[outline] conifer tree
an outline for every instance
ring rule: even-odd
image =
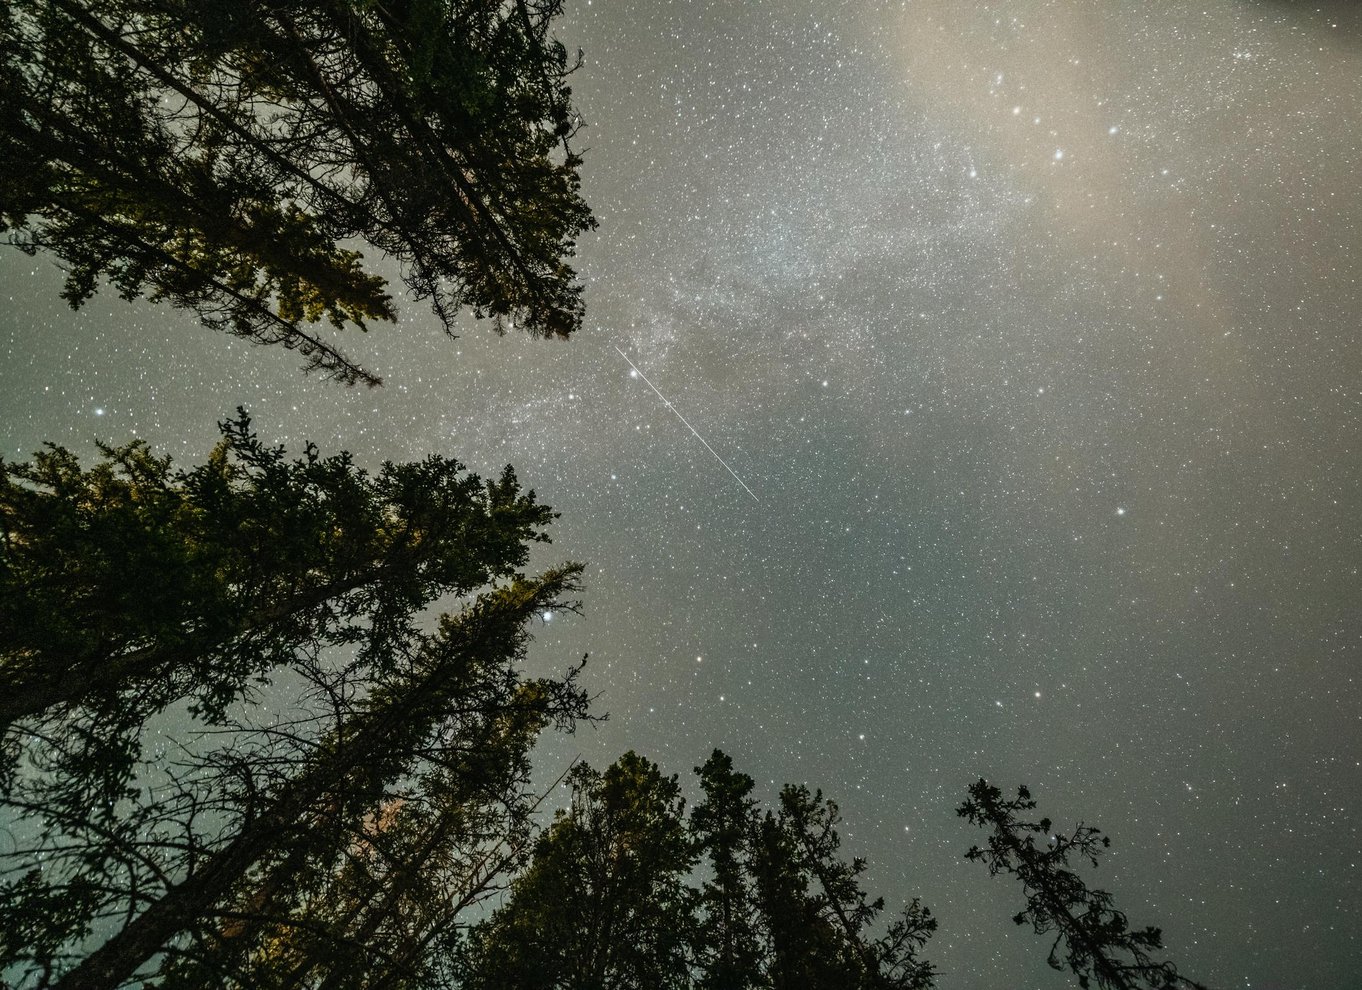
[[[919,990],[932,986],[933,966],[917,957],[937,922],[917,901],[879,936],[872,931],[883,902],[868,900],[858,881],[865,864],[838,858],[837,807],[799,786],[784,789],[779,812],[758,816],[750,778],[735,771],[728,756],[716,750],[698,772],[705,797],[687,822],[683,817],[676,782],[631,751],[602,775],[583,767],[573,772],[573,801],[537,842],[528,868],[513,884],[507,903],[473,931],[461,954],[465,985],[475,989],[586,990],[645,987],[784,990]],[[708,861],[708,875],[696,876],[697,853]]]
[[[1053,833],[1050,819],[1029,820],[1026,815],[1037,807],[1026,786],[1019,787],[1015,798],[1005,800],[1001,790],[982,779],[970,786],[968,799],[957,809],[959,815],[989,833],[987,848],[973,846],[965,858],[986,864],[991,875],[1010,874],[1021,882],[1027,906],[1012,919],[1019,925],[1031,924],[1037,934],[1055,934],[1047,959],[1052,969],[1072,971],[1083,989],[1094,985],[1102,990],[1205,990],[1200,984],[1180,974],[1173,962],[1156,960],[1150,953],[1162,947],[1161,931],[1155,927],[1132,929],[1125,914],[1114,907],[1110,892],[1090,889],[1070,867],[1071,857],[1097,867],[1100,854],[1111,842],[1099,829],[1079,823],[1069,834]]]
[[[503,888],[524,860],[532,830],[531,815],[541,802],[529,793],[529,752],[550,711],[528,695],[510,707],[486,706],[475,715],[462,713],[441,733],[438,760],[423,752],[425,772],[386,788],[381,802],[369,808],[358,822],[331,822],[338,832],[330,855],[305,866],[297,853],[253,874],[236,888],[212,930],[200,933],[200,942],[161,972],[161,986],[236,986],[261,990],[307,987],[328,990],[449,985],[451,940],[468,910]]]
[[[688,987],[695,893],[684,883],[695,861],[676,777],[664,777],[654,764],[630,751],[601,773],[579,764],[570,775],[571,807],[557,817],[536,843],[530,867],[514,883],[507,903],[473,931],[465,955],[464,971],[468,988],[516,988],[520,990],[643,990]]]
[[[0,180],[0,225],[22,251],[53,253],[67,269],[66,300],[78,307],[106,280],[126,299],[142,295],[190,310],[207,324],[255,341],[300,349],[312,367],[343,381],[376,384],[379,379],[340,352],[317,325],[364,327],[397,318],[385,281],[363,269],[360,254],[339,244],[355,238],[400,261],[407,287],[430,304],[447,332],[463,308],[538,336],[569,336],[581,320],[580,286],[568,263],[577,235],[595,224],[578,194],[580,159],[570,146],[578,125],[566,80],[576,64],[548,33],[561,1],[419,0],[380,4],[341,0],[312,4],[155,0],[19,0],[0,9],[0,150],[8,166]]]
[[[527,543],[547,540],[543,530],[554,514],[521,489],[511,469],[487,484],[448,457],[383,467],[376,476],[359,469],[347,453],[323,458],[310,445],[302,458],[288,460],[282,449],[263,445],[240,410],[204,464],[180,471],[141,442],[102,448],[103,460],[87,469],[63,448],[50,447],[28,464],[0,464],[0,727],[5,730],[5,790],[28,737],[28,754],[55,763],[66,807],[97,814],[117,801],[138,752],[137,732],[149,716],[179,698],[190,697],[201,717],[212,722],[272,669],[331,645],[349,645],[359,668],[381,665],[410,638],[419,612],[441,595],[466,595],[488,582],[512,575],[527,560]]]
[[[837,854],[840,844],[838,807],[802,786],[788,785],[781,792],[779,814],[768,812],[757,831],[757,901],[768,928],[771,984],[777,990],[798,987],[851,987],[869,990],[919,990],[933,986],[934,967],[917,956],[938,925],[931,912],[915,900],[908,904],[883,935],[875,937],[871,928],[885,906],[882,898],[869,900],[858,879],[867,866],[861,857],[845,863]]]
[[[421,636],[400,664],[393,664],[317,743],[272,761],[239,761],[233,766],[243,779],[225,806],[229,822],[206,837],[187,830],[181,843],[139,843],[126,831],[129,877],[109,869],[95,879],[97,919],[69,926],[65,941],[78,943],[117,917],[122,925],[92,951],[76,953],[73,964],[61,958],[39,958],[17,938],[38,918],[57,924],[70,920],[51,909],[69,897],[91,897],[83,885],[92,879],[55,846],[44,874],[65,871],[62,877],[7,890],[0,922],[6,959],[27,959],[34,970],[57,975],[46,982],[62,990],[112,990],[160,966],[172,985],[253,986],[261,974],[293,973],[294,967],[252,967],[251,961],[273,957],[275,937],[302,927],[318,932],[327,926],[308,917],[309,895],[346,860],[378,852],[395,797],[422,766],[452,773],[475,806],[484,807],[490,794],[478,794],[481,783],[518,792],[528,746],[546,725],[568,728],[585,715],[586,696],[575,686],[575,669],[562,679],[525,680],[516,669],[527,645],[526,623],[549,608],[573,607],[561,597],[575,590],[580,567],[572,565],[483,594],[457,615],[444,617],[436,634]],[[346,944],[391,959],[398,956],[377,938],[369,943],[352,937]],[[184,804],[175,813],[192,820],[197,809]],[[407,892],[391,885],[388,892],[398,899]],[[342,924],[337,937],[357,932]]]
[[[690,830],[709,867],[711,876],[701,885],[696,964],[700,971],[698,986],[704,990],[746,990],[763,986],[761,969],[762,950],[753,885],[751,843],[758,820],[752,778],[734,770],[730,756],[716,749],[704,765],[696,769],[705,798],[692,812]]]
[[[844,984],[843,958],[836,932],[810,888],[812,880],[801,867],[799,849],[783,822],[775,813],[768,811],[758,823],[753,840],[753,862],[754,886],[763,934],[766,977],[771,990],[831,990]]]

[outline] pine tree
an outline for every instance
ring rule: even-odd
[[[570,774],[571,808],[557,817],[537,842],[529,868],[514,882],[508,902],[472,932],[465,956],[466,987],[474,988],[516,988],[520,990],[647,990],[688,987],[695,897],[685,880],[695,862],[693,844],[687,833],[677,778],[665,776],[649,761],[629,751],[602,774],[581,764]]]
[[[167,975],[191,985],[255,985],[251,966],[242,964],[258,953],[270,956],[270,936],[307,924],[307,898],[347,858],[364,855],[363,844],[378,848],[395,793],[422,766],[489,775],[516,790],[527,746],[544,726],[568,728],[585,715],[586,697],[575,685],[575,671],[562,679],[525,680],[516,669],[527,643],[526,623],[549,608],[572,607],[561,598],[574,590],[581,567],[572,565],[483,594],[457,615],[444,617],[436,634],[420,637],[403,664],[395,665],[314,744],[271,761],[238,761],[233,765],[243,781],[231,795],[229,823],[212,836],[131,849],[134,874],[120,886],[116,872],[95,880],[102,888],[101,917],[122,919],[121,928],[72,965],[32,957],[30,948],[14,941],[14,927],[0,927],[7,959],[27,958],[35,969],[59,972],[51,984],[61,990],[114,990],[155,964],[169,967]],[[10,891],[2,919],[13,922],[44,902],[23,903],[30,890]],[[69,861],[66,876],[75,886],[85,879]],[[49,882],[49,902],[68,892]],[[95,929],[88,923],[70,933],[75,940]],[[212,969],[191,978],[196,963],[211,964]],[[182,805],[177,814],[191,818],[197,809]],[[460,780],[475,795],[479,782]],[[374,953],[391,957],[375,939]]]
[[[754,785],[751,777],[735,771],[730,757],[716,749],[702,767],[695,768],[705,797],[692,813],[689,830],[707,859],[711,875],[700,887],[701,918],[697,933],[698,964],[701,974],[697,985],[704,990],[746,990],[763,986],[761,969],[762,957],[761,935],[757,926],[755,893],[753,889],[751,840],[758,822],[755,800],[750,796]]]
[[[430,302],[447,332],[463,308],[538,336],[569,336],[581,322],[580,286],[568,263],[576,236],[595,224],[578,194],[580,159],[569,144],[578,125],[566,79],[576,66],[548,31],[562,3],[416,0],[381,5],[345,0],[306,4],[164,0],[21,0],[0,12],[0,146],[10,167],[0,179],[0,223],[22,251],[54,253],[68,270],[65,298],[77,307],[106,279],[127,299],[143,295],[194,311],[206,324],[258,341],[300,349],[313,367],[345,382],[379,382],[314,329],[318,321],[359,328],[397,316],[383,279],[363,271],[360,254],[338,245],[356,237],[401,262],[407,288]]]
[[[836,804],[802,786],[788,785],[781,792],[779,814],[768,813],[761,822],[756,835],[756,875],[759,907],[767,928],[770,981],[775,990],[799,987],[852,987],[870,990],[922,990],[933,985],[934,967],[917,956],[937,926],[934,916],[914,899],[881,937],[874,937],[870,930],[885,906],[882,898],[870,902],[858,879],[867,866],[859,857],[848,863],[840,859],[839,811]]]
[[[554,514],[521,489],[511,469],[487,484],[447,457],[384,467],[375,477],[358,468],[347,453],[323,458],[311,445],[301,459],[262,444],[241,411],[204,464],[183,472],[139,442],[102,449],[103,460],[87,470],[66,450],[51,446],[28,464],[0,464],[0,722],[5,732],[5,791],[22,754],[48,767],[58,792],[44,798],[74,812],[103,813],[117,802],[139,751],[138,733],[148,716],[187,696],[203,719],[212,722],[271,670],[331,646],[348,646],[359,669],[381,665],[410,638],[419,612],[441,595],[467,595],[488,582],[513,575]]]
[[[969,788],[969,797],[958,809],[959,816],[990,832],[986,849],[975,845],[966,854],[967,859],[984,863],[992,875],[1009,874],[1021,881],[1027,907],[1013,918],[1017,925],[1031,924],[1037,934],[1055,934],[1047,959],[1055,970],[1069,969],[1084,989],[1094,984],[1101,990],[1205,990],[1199,983],[1181,975],[1171,961],[1156,961],[1149,953],[1163,947],[1159,928],[1131,929],[1125,914],[1113,907],[1111,893],[1090,889],[1070,867],[1071,856],[1097,866],[1100,854],[1111,842],[1099,829],[1079,823],[1069,834],[1053,833],[1050,819],[1029,820],[1023,816],[1037,808],[1026,787],[1019,787],[1015,799],[1004,799],[1000,790],[981,779]]]

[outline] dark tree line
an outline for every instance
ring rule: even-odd
[[[858,879],[865,863],[838,858],[837,807],[800,787],[786,787],[777,810],[761,813],[751,796],[752,778],[734,771],[730,758],[717,750],[698,773],[705,797],[687,817],[676,776],[667,777],[652,763],[630,751],[602,773],[580,766],[571,774],[571,803],[538,838],[528,868],[515,879],[505,904],[472,931],[459,953],[463,985],[472,988],[705,988],[793,990],[827,988],[914,990],[932,985],[933,968],[917,955],[937,923],[916,900],[883,932],[875,923],[884,901],[869,900]]]
[[[299,460],[260,443],[244,415],[223,424],[223,439],[203,465],[182,472],[141,444],[103,449],[103,460],[87,471],[68,451],[51,447],[27,465],[0,464],[0,667],[5,707],[3,801],[12,848],[0,869],[0,961],[21,986],[115,988],[155,973],[163,986],[350,985],[342,944],[405,975],[420,973],[454,917],[498,886],[522,854],[530,826],[529,749],[544,728],[570,729],[589,714],[573,668],[557,679],[520,675],[529,623],[550,609],[571,609],[581,567],[569,564],[530,579],[518,571],[554,514],[520,489],[513,471],[486,483],[442,457],[365,474],[345,455],[323,458],[311,446]],[[172,749],[146,723],[174,703],[188,707],[203,742]],[[301,711],[270,714],[266,684],[283,676],[306,684]],[[428,632],[421,613],[446,594],[468,602]]]
[[[360,254],[341,243],[357,239],[400,262],[406,288],[429,303],[447,332],[461,308],[538,336],[568,337],[581,323],[581,287],[566,260],[593,219],[578,194],[580,159],[570,145],[579,124],[566,80],[577,64],[548,32],[561,0],[413,0],[297,2],[274,0],[16,0],[0,8],[0,225],[20,250],[53,254],[67,270],[64,298],[78,307],[105,281],[127,299],[143,296],[190,310],[205,324],[255,341],[298,349],[312,367],[344,382],[378,384],[378,378],[345,356],[316,324],[358,328],[397,317],[385,280],[362,267]]]

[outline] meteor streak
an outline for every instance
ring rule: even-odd
[[[618,346],[614,346],[616,351],[659,397],[663,402],[718,461],[738,483],[752,498],[760,503],[760,499],[755,494],[742,480],[738,475],[694,428],[676,408]]]

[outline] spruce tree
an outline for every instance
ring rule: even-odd
[[[513,704],[481,703],[476,713],[461,711],[441,732],[438,754],[422,751],[423,772],[387,786],[380,801],[368,807],[358,821],[329,820],[337,836],[328,855],[307,863],[297,850],[252,873],[224,903],[218,923],[200,932],[199,942],[160,973],[161,987],[233,986],[263,990],[308,987],[325,990],[449,985],[451,937],[471,909],[502,888],[523,861],[533,831],[532,815],[540,803],[529,791],[529,750],[553,713],[585,719],[582,705],[547,707],[542,696],[528,691]]]
[[[0,464],[0,727],[5,731],[4,790],[10,790],[21,755],[46,766],[67,810],[101,814],[117,802],[140,748],[138,733],[148,717],[180,698],[189,698],[200,717],[212,723],[276,668],[335,645],[350,648],[357,668],[382,667],[411,636],[420,612],[441,595],[461,596],[516,572],[554,514],[522,491],[512,470],[486,483],[449,458],[385,465],[375,476],[359,469],[347,453],[322,458],[313,446],[295,460],[261,442],[240,411],[204,464],[182,471],[141,442],[102,449],[103,460],[86,469],[63,448],[50,447],[26,464]]]
[[[845,987],[869,990],[922,990],[933,985],[934,967],[917,956],[938,925],[931,912],[915,900],[909,903],[883,934],[875,937],[872,927],[885,906],[882,898],[869,900],[858,879],[867,867],[864,860],[856,857],[849,863],[838,857],[840,813],[835,803],[801,785],[788,785],[781,791],[779,813],[767,812],[756,833],[756,876],[759,908],[766,924],[772,988],[779,990],[798,987]]]
[[[683,803],[676,777],[664,777],[654,764],[630,751],[601,773],[581,764],[570,774],[571,802],[536,842],[530,867],[514,882],[508,902],[472,932],[465,954],[464,973],[468,988],[516,988],[520,990],[644,990],[688,987],[695,895],[685,881],[697,858],[683,818]]]
[[[764,939],[765,969],[771,990],[794,990],[803,986],[813,990],[829,990],[842,984],[844,971],[837,933],[811,889],[812,880],[801,866],[798,846],[780,818],[769,810],[760,820],[754,834],[754,883]]]
[[[752,839],[758,820],[752,778],[734,770],[730,756],[716,749],[704,765],[695,769],[705,797],[692,812],[690,830],[709,867],[710,875],[700,887],[700,919],[697,931],[697,964],[701,973],[697,985],[704,990],[746,990],[763,986],[761,969],[762,950],[752,873]]]
[[[1030,820],[1027,815],[1037,807],[1026,786],[1019,787],[1015,798],[1005,800],[1001,790],[982,779],[970,786],[968,799],[957,809],[960,816],[989,832],[987,847],[973,846],[965,858],[986,864],[991,875],[1010,874],[1021,882],[1027,906],[1012,919],[1019,925],[1030,924],[1039,935],[1055,934],[1046,960],[1053,969],[1073,972],[1082,988],[1094,985],[1102,990],[1205,990],[1200,984],[1180,974],[1173,962],[1156,960],[1150,953],[1162,948],[1161,930],[1153,926],[1132,930],[1125,914],[1114,907],[1111,893],[1091,889],[1070,867],[1071,857],[1097,867],[1101,851],[1109,847],[1111,841],[1099,829],[1079,823],[1070,833],[1053,832],[1051,819]]]
[[[716,750],[698,772],[705,797],[686,821],[675,777],[664,778],[653,764],[629,752],[602,775],[585,767],[574,770],[572,803],[537,840],[529,866],[513,884],[506,904],[473,930],[460,955],[466,987],[528,990],[593,990],[655,986],[707,990],[922,990],[932,985],[934,969],[918,955],[937,923],[916,900],[885,930],[875,926],[883,902],[869,900],[858,882],[865,864],[838,857],[837,808],[801,787],[785,787],[779,810],[759,817],[750,778],[735,771],[728,756]],[[709,869],[696,872],[702,855]]]
[[[358,327],[397,318],[385,281],[363,269],[360,254],[340,244],[356,238],[400,262],[407,288],[430,303],[447,333],[463,308],[538,336],[569,336],[581,322],[581,289],[568,263],[577,235],[595,224],[578,194],[580,159],[570,145],[578,124],[566,80],[577,64],[548,33],[562,3],[420,0],[391,4],[338,0],[309,4],[159,0],[21,0],[0,10],[0,147],[9,166],[0,178],[0,223],[20,250],[55,254],[67,270],[66,300],[78,307],[106,280],[126,299],[141,295],[188,309],[208,325],[260,342],[298,348],[313,367],[343,381],[377,384],[378,378],[345,356],[317,325]]]
[[[298,955],[285,952],[278,971],[264,964],[276,953],[276,939],[301,927],[325,932],[325,919],[307,917],[313,898],[344,861],[378,852],[399,796],[422,768],[449,771],[477,808],[503,800],[506,786],[516,803],[528,747],[546,725],[568,728],[585,715],[586,696],[575,686],[575,671],[560,679],[526,679],[517,671],[528,639],[526,624],[547,609],[572,606],[561,597],[574,591],[580,566],[571,565],[485,593],[458,614],[442,618],[437,633],[419,636],[321,738],[270,761],[238,760],[232,765],[240,780],[222,805],[228,821],[205,833],[193,829],[195,792],[173,812],[186,828],[182,841],[152,843],[125,829],[126,870],[111,867],[92,879],[99,898],[97,920],[69,926],[67,948],[118,919],[119,928],[90,951],[39,959],[18,938],[46,908],[54,925],[69,919],[49,911],[65,897],[84,896],[91,878],[56,845],[42,870],[44,883],[6,891],[0,927],[6,959],[22,959],[60,990],[111,990],[162,967],[170,985],[257,985],[258,975],[295,972]],[[375,929],[374,956],[392,960]],[[343,923],[335,931],[337,939],[357,933]],[[366,945],[352,936],[346,944],[358,952]],[[389,886],[393,899],[406,892]]]

